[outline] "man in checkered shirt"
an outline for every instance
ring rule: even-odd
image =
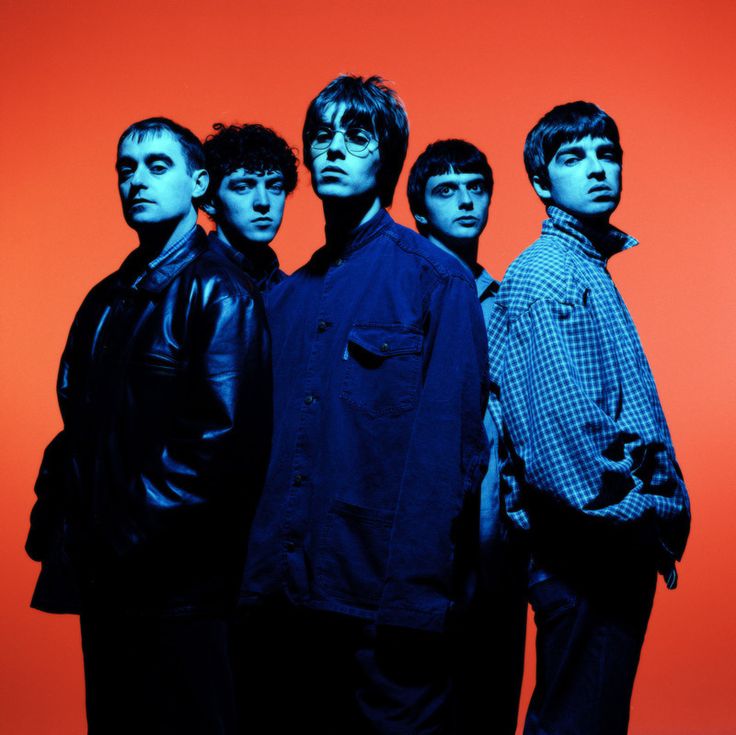
[[[676,585],[675,561],[681,558],[690,527],[689,501],[650,369],[630,315],[606,268],[609,257],[636,244],[635,240],[608,223],[620,200],[622,155],[616,123],[598,107],[585,101],[558,106],[545,115],[528,134],[523,155],[530,182],[548,210],[540,238],[521,254],[510,267],[499,290],[489,328],[492,409],[503,434],[502,487],[506,512],[514,528],[526,538],[531,555],[529,595],[537,628],[536,685],[525,723],[524,735],[619,735],[627,732],[632,689],[659,571],[670,589]]]

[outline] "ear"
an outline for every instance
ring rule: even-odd
[[[211,217],[216,217],[216,207],[210,202],[202,202],[200,205],[203,210]]]
[[[427,218],[423,216],[418,214],[414,214],[414,217],[417,222],[418,223],[422,225],[426,225],[429,223],[428,222]]]
[[[193,171],[192,177],[194,184],[194,188],[192,196],[194,198],[199,198],[203,196],[207,190],[209,183],[209,173],[204,169]]]
[[[532,180],[533,187],[540,198],[545,199],[551,199],[551,193],[548,185],[544,184],[539,176],[535,175]]]

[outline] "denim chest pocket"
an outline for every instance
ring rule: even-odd
[[[393,416],[412,410],[417,405],[421,375],[423,335],[415,328],[394,324],[354,324],[349,333],[343,357],[345,364],[344,375],[340,397],[353,407],[371,416]]]

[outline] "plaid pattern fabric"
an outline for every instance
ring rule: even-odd
[[[650,522],[669,557],[681,558],[689,530],[689,501],[651,372],[631,317],[606,268],[607,256],[636,245],[635,240],[612,226],[604,236],[592,239],[579,221],[555,207],[550,207],[539,238],[511,264],[495,300],[489,326],[489,355],[492,386],[491,408],[508,450],[501,473],[507,512],[515,527],[530,530],[529,504],[537,494],[576,513],[606,518],[615,523]]]

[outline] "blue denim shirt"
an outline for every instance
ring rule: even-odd
[[[267,295],[274,359],[274,430],[272,458],[262,499],[252,528],[243,591],[245,604],[268,598],[287,598],[293,605],[338,612],[388,625],[441,631],[449,608],[461,587],[456,574],[457,534],[465,501],[476,497],[489,448],[483,425],[487,380],[486,338],[474,282],[459,263],[381,211],[346,241],[331,239],[303,267]]]

